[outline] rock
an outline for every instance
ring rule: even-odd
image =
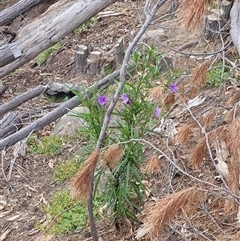
[[[66,135],[70,136],[75,134],[78,128],[84,125],[86,125],[85,124],[84,120],[79,117],[76,116],[76,113],[87,113],[89,112],[88,108],[84,107],[77,107],[67,113],[66,115],[62,116],[58,123],[56,125],[52,132],[55,134],[62,135]]]

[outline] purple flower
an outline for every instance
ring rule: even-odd
[[[178,89],[178,87],[176,83],[171,83],[169,89],[169,90],[171,94],[175,93]]]
[[[102,106],[106,104],[107,102],[107,97],[103,95],[104,96],[99,96],[98,99],[98,103]]]
[[[123,93],[121,97],[124,104],[129,105],[130,105],[131,102],[127,94]]]
[[[161,110],[158,106],[155,108],[155,116],[158,118],[160,118]]]

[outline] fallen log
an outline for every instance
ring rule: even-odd
[[[23,125],[21,118],[18,113],[19,112],[11,112],[13,113],[9,113],[1,120],[0,121],[0,139],[1,139],[5,138],[13,133],[14,133],[20,129]]]
[[[44,127],[57,119],[67,113],[67,112],[80,104],[80,102],[76,96],[75,96],[70,99],[64,103],[59,106],[55,109],[37,120],[13,134],[3,139],[0,139],[0,150],[2,150],[8,147],[13,145],[19,141],[29,136],[30,134],[38,131]],[[89,92],[92,93],[96,91],[102,90],[115,83],[116,83],[115,78],[119,76],[120,70],[120,69],[116,70],[116,71],[100,80],[89,89]],[[127,70],[131,70],[133,66],[128,66]],[[83,93],[87,95],[89,93]]]
[[[46,49],[54,45],[62,38],[71,32],[79,26],[84,23],[102,10],[115,2],[117,0],[91,0],[85,1],[79,0],[75,1],[63,0],[54,4],[45,12],[37,19],[23,27],[18,34],[16,38],[15,45],[22,53],[21,57],[6,65],[0,68],[0,78],[6,75],[15,69],[21,66],[29,61],[35,57]],[[1,51],[0,54],[1,57]]]
[[[232,7],[230,14],[231,21],[230,26],[230,33],[233,43],[235,46],[240,56],[240,53],[240,19],[240,2],[239,0],[235,0]]]
[[[38,96],[45,91],[47,87],[45,86],[38,86],[33,89],[16,97],[9,102],[4,104],[0,106],[0,116],[3,115],[9,111],[19,106],[23,103],[37,96]]]
[[[1,12],[0,19],[0,26],[4,25],[8,23],[15,18],[20,14],[22,14],[26,12],[32,8],[40,3],[46,1],[44,0],[21,0],[12,6],[6,9],[5,9]]]

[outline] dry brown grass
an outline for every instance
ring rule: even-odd
[[[208,4],[211,0],[181,0],[180,3],[178,10],[178,17],[180,21],[180,22],[186,29],[192,33],[196,31],[198,28],[202,26],[204,22],[204,18],[205,14]]]
[[[154,155],[152,156],[147,160],[146,165],[143,171],[148,174],[152,175],[153,174],[160,174],[161,170],[161,165],[160,167],[159,159],[157,155]]]
[[[192,75],[190,82],[194,87],[194,85],[201,86],[205,86],[206,84],[206,80],[208,69],[210,65],[211,62],[210,61],[206,61],[203,63],[201,63],[193,70]]]
[[[143,225],[138,231],[136,237],[139,238],[145,236],[145,235],[151,238],[158,236],[165,225],[177,214],[178,214],[181,209],[185,207],[186,204],[191,203],[192,207],[196,207],[203,196],[200,191],[195,188],[190,188],[171,194],[160,200],[152,205],[150,205],[146,211],[146,217],[144,218]]]
[[[192,132],[192,125],[188,123],[187,123],[183,125],[182,125],[179,130],[177,135],[176,138],[177,143],[182,144],[186,144],[186,141],[187,143],[189,137]]]
[[[99,156],[100,153],[99,150],[94,150],[85,162],[81,166],[79,170],[75,176],[72,180],[70,187],[72,194],[81,200],[86,199],[88,195],[88,193],[90,189],[90,175],[91,173],[94,169],[97,163]]]
[[[120,145],[116,144],[111,146],[110,146],[105,153],[104,153],[102,158],[101,161],[104,166],[108,166],[112,171],[114,169],[121,159],[123,154],[123,150]]]
[[[161,105],[163,102],[163,97],[164,89],[163,87],[159,85],[159,86],[154,87],[149,90],[148,99],[150,101],[153,103]]]

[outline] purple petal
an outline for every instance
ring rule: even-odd
[[[130,105],[130,101],[128,95],[125,93],[123,93],[121,97],[124,104],[125,103],[126,105]]]
[[[178,87],[176,83],[171,83],[169,89],[169,90],[171,94],[175,93],[178,89]]]
[[[155,108],[155,114],[157,118],[160,118],[161,110],[158,106]]]
[[[102,106],[106,104],[107,102],[107,97],[105,96],[99,96],[98,99],[98,103]]]

